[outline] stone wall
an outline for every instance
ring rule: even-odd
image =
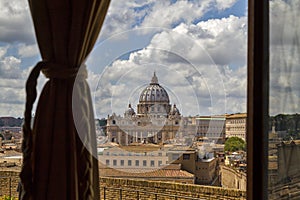
[[[166,182],[150,181],[140,180],[120,179],[114,178],[100,178],[101,199],[113,200],[118,199],[165,199],[163,200],[172,199],[201,199],[216,200],[214,199],[223,200],[237,200],[246,199],[246,192],[244,191],[233,189],[227,189],[219,187],[205,186],[201,185],[176,183]],[[177,198],[174,197],[177,196]]]
[[[246,173],[237,171],[236,170],[226,166],[221,166],[220,174],[221,178],[221,184],[223,188],[232,188],[239,189],[241,190],[246,191],[247,183],[247,177]]]
[[[18,188],[19,178],[19,172],[15,171],[0,171],[0,197],[5,196],[3,195],[15,197],[17,198],[18,197],[17,186]]]
[[[170,182],[149,181],[143,180],[120,179],[116,178],[106,178],[100,177],[101,199],[111,200],[122,199],[165,199],[176,199],[175,196],[176,194],[178,200],[183,199],[195,199],[199,198],[201,199],[216,200],[214,199],[223,200],[246,200],[246,192],[244,191],[233,189],[227,189],[219,187],[206,186],[190,184],[185,184]],[[11,171],[0,171],[0,197],[5,195],[8,196],[18,197],[17,188],[19,180],[19,172]]]

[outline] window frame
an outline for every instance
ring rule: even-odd
[[[248,74],[247,97],[247,147],[247,200],[268,199],[268,148],[267,150],[268,142],[268,137],[269,93],[269,0],[248,0],[248,48],[247,55]]]

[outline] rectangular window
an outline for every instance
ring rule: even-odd
[[[132,166],[132,161],[130,160],[128,160],[128,166]]]
[[[135,160],[135,166],[139,166],[139,160]]]
[[[124,160],[121,160],[120,163],[121,166],[124,166]]]
[[[190,158],[190,154],[183,154],[183,160],[189,160]]]
[[[160,152],[159,151],[158,156],[162,156],[162,153]]]
[[[117,160],[113,160],[113,166],[116,166],[117,164]]]
[[[162,161],[160,161],[162,160],[158,161],[158,166],[161,166],[162,165]]]
[[[106,160],[106,165],[109,166],[110,164],[110,160]]]
[[[151,160],[150,162],[150,166],[153,167],[155,166],[155,164],[154,160]]]
[[[143,160],[143,166],[147,166],[147,161],[145,160]]]

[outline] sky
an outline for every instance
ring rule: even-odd
[[[172,104],[176,104],[183,116],[204,115],[211,115],[229,113],[246,112],[247,94],[247,64],[246,60],[247,50],[247,0],[136,0],[124,1],[112,0],[100,34],[93,50],[86,61],[89,73],[88,80],[92,93],[94,110],[96,117],[101,118],[114,113],[122,115],[130,102],[135,110],[140,93],[150,82],[152,76],[155,71],[159,82],[167,91]],[[25,93],[24,85],[31,68],[38,62],[40,58],[28,5],[26,0],[0,0],[0,59],[0,116],[8,116],[23,117]],[[282,75],[281,64],[271,70],[275,72],[270,81],[276,86],[270,93],[275,97],[270,100],[271,106],[282,102],[278,97],[287,89],[278,84],[278,79],[283,83],[288,81]],[[291,9],[286,1],[275,0],[270,3],[273,10],[271,14],[276,19],[278,11]],[[270,109],[275,112],[292,112],[298,108],[282,106],[278,109]],[[281,34],[272,34],[272,44],[275,48],[278,39],[286,38]],[[284,19],[272,21],[275,29],[280,29],[282,20],[288,21],[292,14]],[[46,80],[40,75],[38,86],[39,92]],[[271,55],[271,62],[279,63],[273,60],[277,58],[277,51]],[[277,50],[281,52],[296,51],[286,48]],[[293,82],[298,83],[294,76],[288,80]],[[290,99],[298,101],[298,94]],[[291,30],[294,26],[288,26]]]

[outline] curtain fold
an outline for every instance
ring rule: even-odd
[[[110,0],[104,0],[29,0],[30,8],[40,51],[43,61],[37,64],[30,74],[26,84],[26,99],[25,118],[23,128],[23,164],[20,176],[23,188],[22,199],[42,200],[69,199],[76,200],[99,199],[99,187],[98,164],[96,153],[96,145],[94,117],[91,101],[90,90],[86,81],[86,72],[84,64],[85,59],[92,49],[96,41],[107,11]],[[41,70],[49,80],[44,87],[40,96],[35,115],[33,128],[30,127],[32,107],[36,97],[36,83]]]

